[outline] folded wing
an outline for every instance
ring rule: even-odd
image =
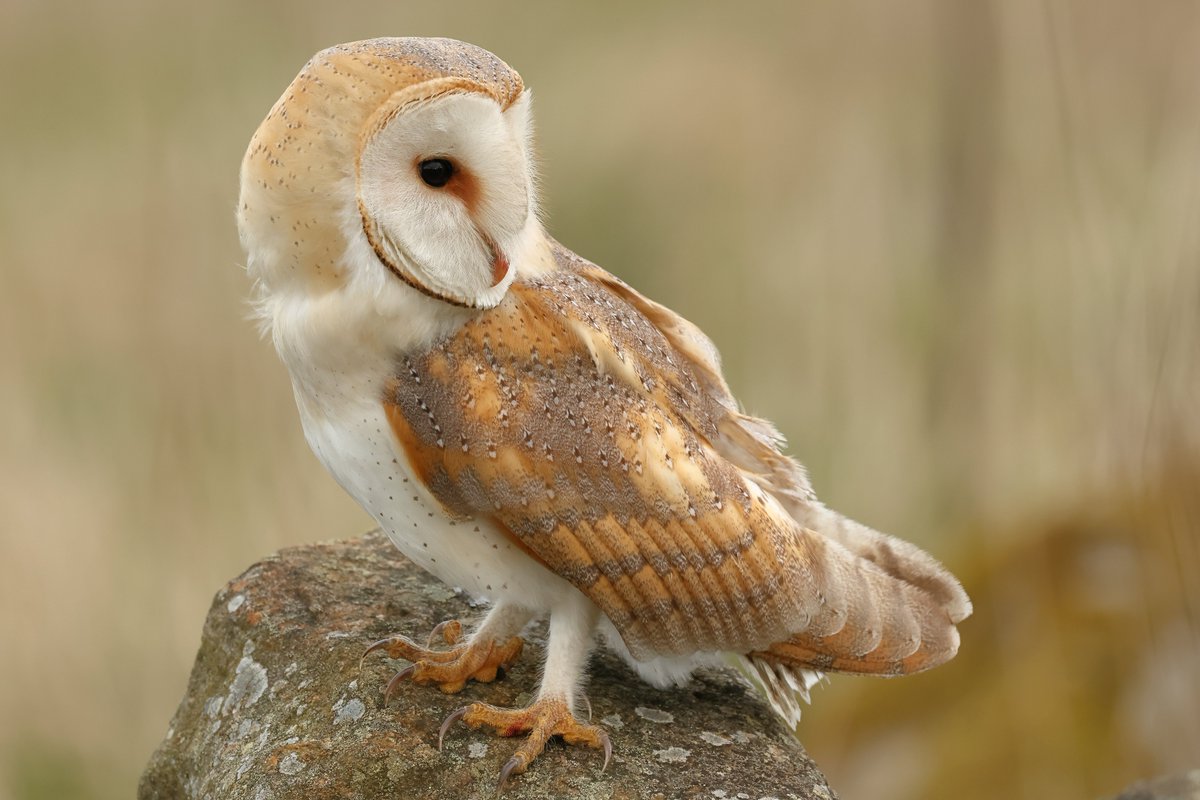
[[[863,672],[897,673],[925,668],[952,656],[958,640],[952,623],[969,612],[969,604],[955,580],[921,550],[837,517],[817,502],[799,465],[778,451],[779,436],[768,423],[741,415],[721,376],[716,351],[698,329],[596,267],[560,249],[559,270],[514,284],[505,303],[478,316],[430,353],[401,363],[384,399],[393,430],[418,474],[451,514],[492,519],[527,553],[583,591],[610,618],[636,658],[710,651],[752,652],[781,663]]]

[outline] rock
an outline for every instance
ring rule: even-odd
[[[1184,773],[1139,781],[1126,788],[1113,800],[1200,800],[1200,768]]]
[[[399,631],[422,641],[437,621],[476,617],[481,610],[404,559],[383,535],[374,532],[360,539],[288,549],[253,566],[215,596],[186,694],[141,779],[139,799],[278,800],[340,798],[494,798],[498,773],[517,743],[458,725],[447,734],[444,751],[437,752],[437,727],[456,708],[475,699],[507,706],[527,704],[536,690],[545,628],[535,630],[512,672],[492,684],[471,684],[460,696],[445,695],[430,687],[401,686],[385,709],[381,694],[391,675],[405,664],[373,654],[359,671],[359,657],[370,642]],[[685,690],[660,691],[643,684],[617,657],[599,651],[592,662],[588,692],[594,716],[610,731],[614,760],[603,775],[598,751],[554,745],[504,791],[506,800],[555,797],[602,798],[834,798],[834,794],[795,738],[730,675],[704,674]]]

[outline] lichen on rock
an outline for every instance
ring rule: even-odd
[[[370,658],[359,673],[359,657],[370,642],[399,631],[422,639],[436,623],[449,618],[473,619],[482,611],[404,559],[380,533],[353,540],[288,549],[251,567],[216,594],[186,693],[139,785],[139,800],[271,800],[396,797],[415,798],[494,798],[497,775],[517,743],[461,727],[448,732],[443,752],[437,750],[437,726],[456,707],[473,700],[511,706],[535,696],[543,642],[536,627],[523,656],[503,679],[450,697],[427,687],[402,686],[385,709],[381,704],[383,688],[400,663]],[[643,798],[775,797],[790,800],[835,797],[792,734],[731,676],[706,672],[685,689],[657,690],[640,683],[624,663],[604,652],[593,657],[587,691],[595,718],[607,727],[614,745],[613,763],[601,774],[601,756],[590,750],[554,745],[505,791],[506,800],[555,797],[632,799]]]

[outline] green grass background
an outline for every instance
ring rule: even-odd
[[[158,2],[150,0],[2,0],[0,16],[0,798],[127,798],[181,696],[211,594],[252,561],[284,545],[357,534],[370,524],[306,451],[283,369],[247,319],[248,288],[233,219],[240,157],[255,126],[311,53],[332,43],[381,35],[445,35],[476,42],[508,60],[534,89],[548,227],[564,243],[699,323],[721,347],[729,380],[749,410],[777,421],[829,505],[930,548],[964,577],[977,605],[957,661],[930,674],[889,682],[836,678],[818,693],[799,733],[844,798],[1092,798],[1141,776],[1200,765],[1200,8],[1195,3],[1031,0],[715,4],[665,3]]]

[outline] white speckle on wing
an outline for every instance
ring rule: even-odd
[[[648,721],[663,724],[674,722],[674,715],[668,712],[653,708],[639,706],[635,708],[635,713],[640,717]]]
[[[229,613],[232,614],[238,610],[245,601],[245,596],[242,594],[237,594],[229,600],[226,607]]]
[[[658,761],[666,763],[685,763],[690,755],[690,750],[677,747],[671,747],[661,750],[656,750],[652,753]]]
[[[717,747],[731,745],[733,740],[720,734],[704,731],[699,734],[701,739],[711,745]]]

